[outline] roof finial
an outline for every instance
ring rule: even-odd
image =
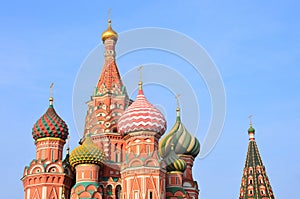
[[[108,21],[110,24],[111,14],[111,8],[109,8],[108,11]]]
[[[252,119],[253,115],[249,115],[248,117],[250,121],[250,127],[252,127]]]
[[[70,136],[68,134],[67,140],[67,144],[66,153],[69,154],[70,148]]]
[[[49,101],[50,105],[53,105],[53,98],[52,93],[53,95],[53,88],[54,84],[53,81],[50,85],[50,94]]]
[[[138,68],[140,81],[139,82],[139,90],[142,90],[142,83],[143,85],[142,78],[142,72],[143,66],[139,66]]]
[[[180,103],[179,99],[181,95],[179,94],[178,93],[175,97],[177,102],[176,115],[178,119],[180,116]]]

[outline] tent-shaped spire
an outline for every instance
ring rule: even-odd
[[[252,121],[250,124],[250,128],[248,129],[249,139],[248,149],[244,168],[241,185],[240,190],[240,194],[239,199],[275,199],[270,182],[267,175],[264,164],[263,164],[256,142],[254,136],[255,130],[252,126]]]

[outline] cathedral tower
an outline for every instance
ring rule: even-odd
[[[267,175],[265,168],[260,155],[258,149],[255,139],[255,130],[252,126],[252,121],[248,130],[249,137],[249,141],[247,155],[243,172],[242,180],[240,190],[240,194],[239,199],[275,199],[270,182]]]
[[[104,190],[102,186],[100,186],[99,179],[100,175],[99,174],[99,168],[103,165],[104,159],[104,155],[102,151],[94,144],[90,136],[90,134],[86,134],[82,144],[73,150],[70,156],[70,162],[71,166],[75,169],[76,175],[76,183],[71,190],[71,194],[70,199],[81,199],[85,198],[102,199],[103,197]]]
[[[50,105],[46,112],[35,124],[32,131],[32,135],[35,141],[36,149],[36,158],[31,161],[30,165],[25,167],[22,179],[24,187],[24,198],[27,199],[60,199],[63,194],[69,195],[72,179],[72,172],[67,161],[62,161],[63,149],[64,145],[69,133],[66,123],[58,116],[53,106],[53,98],[49,97]]]
[[[181,120],[180,113],[180,109],[181,108],[177,107],[176,112],[176,121],[172,129],[161,139],[159,143],[159,147],[160,153],[164,160],[167,166],[168,173],[167,174],[167,178],[169,181],[167,184],[167,195],[171,198],[186,198],[197,199],[199,194],[198,184],[193,178],[192,172],[193,164],[194,160],[200,151],[200,144],[197,138],[195,137],[186,129]]]
[[[121,175],[123,184],[122,193],[124,198],[138,199],[142,198],[147,199],[161,199],[165,198],[165,170],[161,168],[161,163],[160,158],[158,155],[158,139],[162,136],[166,129],[166,121],[162,113],[146,99],[143,92],[142,83],[140,81],[138,94],[135,101],[127,108],[118,121],[118,128],[123,137],[123,138],[126,143],[126,158],[123,162],[121,169]]]
[[[89,132],[92,140],[103,152],[105,156],[105,163],[101,168],[100,172],[101,176],[100,180],[101,182],[107,190],[107,194],[114,198],[120,191],[120,169],[121,164],[125,156],[124,149],[125,151],[125,143],[117,129],[117,122],[121,115],[128,106],[129,100],[126,89],[123,83],[117,66],[115,56],[116,58],[115,46],[118,39],[118,34],[111,28],[111,20],[108,20],[108,27],[102,34],[102,39],[104,46],[104,61],[101,73],[90,101],[87,102],[88,108],[85,125],[84,136]]]

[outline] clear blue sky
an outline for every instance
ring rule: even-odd
[[[299,15],[300,5],[298,1],[190,1],[172,1],[167,2],[151,1],[144,3],[137,1],[116,2],[106,1],[54,1],[45,2],[35,1],[20,1],[2,2],[0,9],[0,87],[1,91],[0,118],[2,140],[0,154],[1,159],[0,182],[0,191],[2,198],[23,198],[23,187],[20,180],[24,168],[35,156],[35,149],[31,133],[31,129],[36,120],[43,114],[48,105],[49,84],[55,82],[54,98],[56,110],[68,124],[72,137],[71,148],[76,147],[79,138],[73,118],[72,107],[73,86],[81,64],[90,51],[99,44],[101,32],[106,28],[107,10],[112,7],[113,28],[119,32],[145,27],[159,27],[172,29],[187,35],[204,47],[216,64],[224,81],[227,97],[227,117],[222,134],[216,146],[206,158],[196,160],[194,174],[201,190],[200,199],[231,198],[238,198],[241,177],[245,159],[248,141],[248,115],[253,114],[257,142],[275,194],[276,198],[296,198],[300,184],[300,160],[298,144],[300,137],[298,124],[300,117],[300,71],[299,67],[300,41],[299,37],[300,33]],[[157,53],[139,52],[120,59],[119,65],[121,72],[126,72],[140,63],[147,63],[151,61],[149,57],[156,62],[162,61],[157,57]],[[201,143],[208,124],[209,115],[205,103],[209,106],[208,94],[205,90],[200,107],[204,108],[199,137]],[[162,63],[172,65],[176,63],[171,56],[162,53],[159,57],[169,57]],[[158,97],[148,96],[156,103],[164,104]],[[171,114],[168,114],[169,129],[174,121]],[[184,121],[188,122],[194,119],[185,114]],[[193,74],[185,73],[187,79]]]

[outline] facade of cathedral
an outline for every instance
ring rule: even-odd
[[[22,180],[24,188],[24,199],[156,199],[199,199],[199,193],[198,183],[193,178],[193,163],[200,150],[200,142],[185,127],[181,120],[179,106],[176,110],[176,121],[171,130],[167,132],[166,120],[161,112],[147,100],[143,88],[143,83],[139,81],[139,90],[135,100],[129,99],[126,88],[121,79],[115,59],[115,47],[119,35],[112,29],[110,19],[107,28],[102,34],[102,40],[105,48],[103,68],[91,98],[87,103],[87,111],[83,136],[78,147],[69,152],[69,146],[65,157],[63,157],[63,149],[69,134],[67,125],[58,115],[54,108],[52,95],[49,100],[50,104],[47,110],[34,125],[32,132],[36,147],[36,156],[24,170]],[[251,126],[249,130],[250,139],[247,157],[240,192],[240,199],[250,198],[273,199],[273,193],[258,151],[254,138],[254,130]]]
[[[69,133],[66,123],[59,117],[54,108],[52,95],[50,99],[50,105],[46,112],[34,125],[32,132],[36,147],[36,157],[29,165],[25,167],[22,179],[24,187],[24,199],[30,199],[131,199],[164,199],[181,198],[198,199],[199,191],[198,185],[192,174],[193,163],[200,150],[199,141],[185,128],[180,119],[180,109],[176,108],[176,122],[170,132],[166,133],[166,119],[159,109],[152,105],[145,96],[142,82],[139,82],[139,90],[135,100],[130,100],[127,94],[126,88],[121,79],[115,59],[115,47],[119,35],[112,29],[110,19],[107,28],[102,34],[102,40],[105,48],[103,68],[91,98],[87,103],[88,106],[83,137],[80,141],[80,145],[69,154],[69,148],[67,148],[67,155],[63,158],[63,148]]]

